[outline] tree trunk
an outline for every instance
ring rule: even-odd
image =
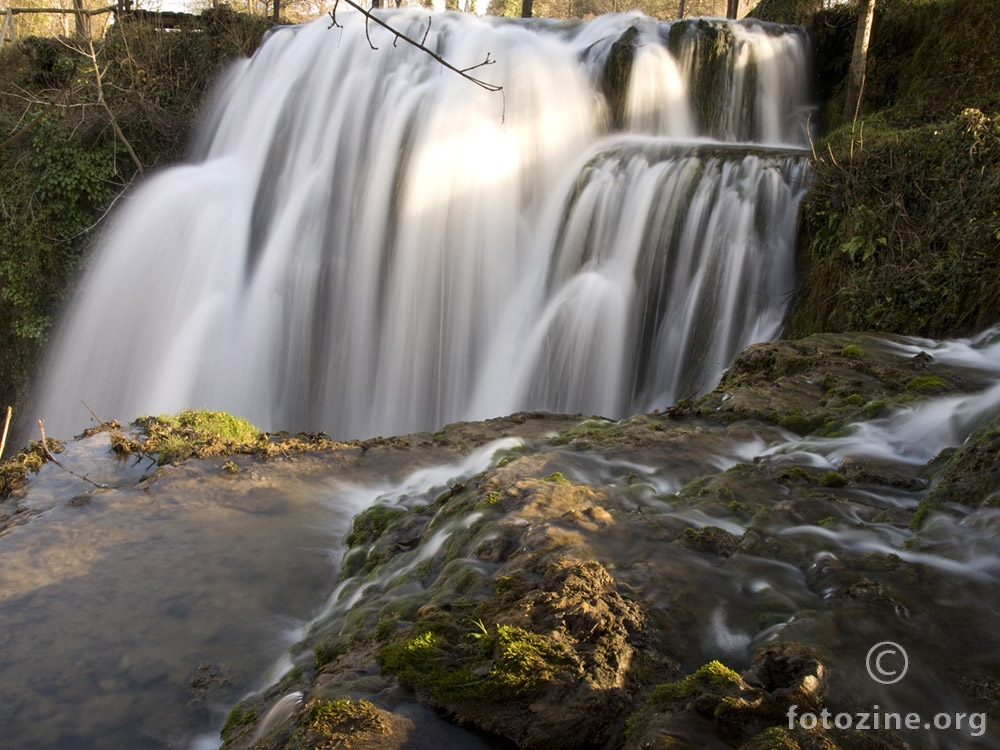
[[[740,0],[727,0],[727,11],[726,16],[730,19],[737,19],[739,14]]]
[[[281,0],[273,0],[273,13],[272,17],[275,24],[279,23],[280,12],[281,4]]]
[[[680,0],[679,5],[678,14],[677,18],[680,19],[684,18],[685,14],[685,0]]]
[[[75,33],[77,39],[85,39],[89,37],[89,16],[83,13],[84,8],[83,4],[83,0],[73,0],[73,6],[76,11],[75,16]]]
[[[865,79],[868,51],[872,28],[876,0],[860,0],[858,21],[850,69],[845,107],[845,117],[849,120],[854,120],[860,112],[862,95]]]
[[[533,0],[522,0],[521,18],[532,18],[532,12]]]

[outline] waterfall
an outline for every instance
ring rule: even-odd
[[[51,347],[35,410],[55,435],[78,431],[86,418],[81,399],[105,419],[191,408],[222,409],[247,417],[263,429],[324,430],[340,438],[392,434],[528,409],[625,416],[707,390],[742,347],[778,335],[791,290],[795,215],[806,184],[808,85],[804,35],[793,29],[717,19],[662,23],[636,13],[609,15],[585,23],[525,22],[408,10],[380,16],[453,63],[471,74],[504,88],[501,94],[478,87],[354,12],[338,11],[339,29],[324,21],[274,30],[253,58],[238,64],[213,102],[189,163],[161,171],[134,192],[107,228]]]

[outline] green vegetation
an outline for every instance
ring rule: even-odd
[[[928,336],[962,335],[984,328],[1000,319],[1000,91],[994,82],[1000,77],[1000,17],[992,0],[878,0],[862,112],[858,122],[843,123],[842,108],[857,12],[853,3],[812,14],[806,22],[815,44],[822,111],[819,119],[829,136],[816,144],[815,181],[803,203],[799,255],[806,274],[788,333],[795,336],[820,331],[877,330]],[[770,5],[814,7],[815,3],[785,0],[781,3],[763,2],[755,12],[766,17]]]
[[[496,646],[496,657],[489,675],[494,681],[518,695],[528,695],[537,688],[540,682],[551,678],[557,669],[564,649],[547,637],[512,626],[501,625],[497,627]]]
[[[301,724],[294,731],[288,742],[281,747],[294,748],[320,748],[349,747],[356,743],[370,743],[377,737],[388,733],[391,727],[383,714],[375,705],[366,700],[330,699],[319,699],[312,703],[306,716],[300,719]]]
[[[353,547],[371,543],[383,535],[393,522],[406,514],[406,510],[401,508],[395,508],[379,504],[370,507],[354,518],[352,529],[344,541],[349,547]]]
[[[378,651],[379,664],[384,672],[397,675],[402,681],[419,691],[425,691],[440,701],[465,701],[488,696],[491,701],[507,698],[528,698],[538,690],[543,682],[551,679],[568,660],[566,647],[545,636],[515,626],[501,625],[492,630],[478,620],[469,636],[477,644],[474,651],[457,648],[431,629],[383,646]]]
[[[162,415],[154,417],[140,417],[135,423],[143,431],[144,439],[140,444],[126,440],[113,443],[118,453],[140,453],[156,456],[159,465],[177,462],[193,456],[206,457],[257,452],[266,442],[266,436],[245,420],[222,412],[199,410],[188,410],[176,415]]]
[[[659,685],[652,691],[646,705],[661,705],[688,700],[706,692],[715,692],[742,685],[743,681],[739,674],[724,665],[720,661],[714,660],[703,666],[693,673],[679,681]]]
[[[202,13],[199,28],[166,33],[143,21],[120,22],[110,27],[104,40],[94,40],[94,59],[88,46],[63,39],[28,37],[4,45],[0,57],[0,208],[0,328],[0,404],[24,404],[28,381],[59,307],[69,293],[89,244],[93,241],[111,204],[138,174],[124,141],[147,169],[178,160],[185,153],[207,89],[223,66],[233,58],[251,53],[270,24],[269,20],[220,8]],[[98,69],[107,108],[97,102]]]
[[[243,703],[237,703],[229,711],[220,733],[221,738],[226,742],[243,728],[257,720],[257,707]]]
[[[457,695],[472,697],[475,693],[474,689],[483,683],[485,678],[477,676],[466,668],[449,667],[446,663],[446,642],[432,632],[426,631],[404,640],[383,646],[378,651],[379,665],[384,672],[397,675],[403,682],[419,690],[427,691],[438,698],[453,698]]]
[[[948,383],[942,378],[938,376],[922,376],[913,378],[907,382],[904,388],[907,391],[922,393],[940,393],[949,389]]]
[[[29,472],[37,473],[48,459],[45,448],[42,443],[32,441],[26,449],[0,463],[0,501],[6,499],[14,488],[24,481]],[[51,452],[57,453],[62,451],[62,445],[57,441],[51,438],[47,438],[46,445]]]
[[[828,487],[842,487],[847,484],[847,480],[843,475],[836,471],[831,470],[819,476],[818,482],[821,486]]]
[[[885,119],[868,119],[863,134],[840,130],[826,142],[832,153],[817,164],[816,180],[803,205],[802,259],[806,267],[806,291],[792,321],[793,334],[823,330],[884,330],[910,334],[940,336],[968,333],[996,322],[1000,313],[1000,119],[969,108],[942,124],[905,129],[887,126]]]

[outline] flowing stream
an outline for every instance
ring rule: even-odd
[[[87,418],[81,400],[107,420],[194,407],[231,411],[268,430],[322,430],[345,439],[394,434],[530,409],[623,417],[711,389],[736,352],[778,334],[793,284],[792,249],[797,204],[809,178],[806,164],[809,64],[803,33],[790,28],[711,20],[660,23],[637,13],[602,17],[588,23],[516,22],[413,10],[386,15],[391,24],[503,92],[486,91],[382,30],[351,11],[309,25],[275,30],[254,57],[233,68],[212,104],[190,163],[162,171],[134,192],[104,235],[49,353],[47,374],[34,410],[55,436],[73,434]]]
[[[198,407],[229,410],[266,429],[321,430],[346,438],[403,433],[528,409],[625,417],[712,389],[739,350],[778,335],[793,285],[792,252],[796,206],[808,183],[809,61],[800,31],[708,19],[666,25],[637,14],[604,16],[588,23],[515,22],[412,10],[384,15],[393,25],[504,92],[485,91],[354,14],[273,32],[254,57],[233,67],[212,103],[190,163],[159,172],[130,196],[98,246],[55,340],[35,410],[55,436],[73,434],[85,422],[82,399],[106,419]],[[786,633],[826,645],[852,664],[875,637],[912,639],[914,679],[892,694],[840,672],[838,691],[902,710],[958,710],[963,700],[945,678],[963,664],[979,672],[999,669],[997,510],[986,508],[933,519],[930,550],[905,550],[911,532],[891,511],[911,512],[927,491],[918,469],[1000,411],[1000,385],[977,394],[936,399],[860,424],[844,437],[803,439],[762,424],[694,427],[667,453],[577,451],[550,441],[571,423],[551,416],[529,437],[513,426],[477,450],[447,448],[424,435],[403,450],[388,446],[256,464],[247,458],[233,477],[217,461],[191,462],[150,481],[149,466],[111,458],[102,435],[70,444],[64,461],[113,489],[97,493],[49,463],[7,507],[31,522],[6,527],[0,539],[0,748],[214,747],[227,708],[249,692],[274,685],[291,666],[287,647],[363,609],[398,599],[409,573],[441,554],[453,535],[478,533],[476,511],[442,524],[376,576],[348,575],[334,589],[352,516],[373,503],[413,510],[519,450],[545,470],[600,489],[609,501],[656,516],[665,528],[718,526],[741,536],[752,521],[679,499],[688,482],[743,464],[831,471],[860,456],[894,466],[912,485],[832,488],[821,505],[829,524],[774,515],[767,528],[813,562],[809,567],[745,553],[736,564],[710,562],[683,546],[605,535],[620,576],[653,605],[679,599],[688,671],[715,657],[745,667],[755,647]],[[917,606],[887,632],[859,634],[850,615],[821,617],[839,559],[871,553],[921,575],[894,580],[895,592]],[[986,337],[973,342],[886,341],[901,361],[931,349],[936,361],[996,382],[1000,349]],[[406,705],[421,730],[411,747],[478,748],[485,742]],[[995,728],[984,737],[940,734],[914,747],[995,747]],[[782,503],[787,486],[746,483],[747,502]],[[276,724],[300,698],[291,691],[277,702]],[[642,579],[654,561],[668,576]]]

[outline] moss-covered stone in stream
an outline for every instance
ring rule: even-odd
[[[691,746],[708,746],[721,740],[736,747],[774,725],[787,726],[785,715],[790,705],[796,705],[802,713],[818,707],[825,693],[825,667],[811,650],[797,644],[778,643],[759,650],[750,668],[741,675],[717,661],[710,662],[682,680],[657,686],[649,693],[644,706],[629,719],[626,749],[647,747],[657,736],[685,736]]]
[[[623,434],[622,424],[614,421],[597,419],[589,419],[555,437],[552,441],[554,445],[573,445],[583,448],[589,448],[595,445],[603,445],[621,438]]]
[[[995,418],[975,431],[963,444],[951,454],[937,473],[935,486],[922,501],[912,520],[911,527],[915,530],[920,529],[932,513],[950,503],[956,503],[976,508],[985,505],[1000,505],[996,502],[1000,488],[1000,418]]]
[[[341,688],[357,680],[358,660],[367,652],[383,674],[399,680],[440,711],[462,722],[506,736],[524,747],[571,748],[602,744],[618,732],[634,675],[643,670],[662,677],[673,673],[671,664],[653,656],[644,634],[647,624],[642,608],[623,596],[607,569],[581,553],[582,533],[615,523],[609,511],[594,506],[595,492],[568,481],[546,455],[526,455],[464,482],[462,491],[450,492],[430,509],[357,520],[359,536],[367,540],[346,558],[386,554],[376,572],[384,583],[370,586],[371,576],[362,571],[345,595],[362,590],[361,600],[337,623],[317,631],[317,683]],[[414,567],[410,561],[422,553],[417,545],[400,545],[401,535],[409,528],[421,529],[424,543],[437,533],[450,534],[434,554]],[[449,520],[428,526],[431,513]],[[367,530],[375,526],[382,532],[376,539]],[[476,523],[468,522],[472,513],[482,516]],[[393,579],[393,569],[408,572]]]
[[[724,421],[756,419],[772,423],[797,434],[838,437],[847,433],[852,423],[884,415],[895,405],[909,403],[932,395],[979,388],[983,381],[970,379],[956,371],[940,367],[928,373],[930,355],[917,356],[909,361],[877,345],[876,341],[863,337],[853,342],[843,336],[818,335],[795,341],[779,341],[751,346],[738,356],[715,391],[700,398],[691,408],[693,415]]]
[[[87,431],[86,435],[102,431],[108,432],[112,451],[120,456],[139,455],[154,458],[159,466],[179,463],[190,458],[207,458],[238,455],[250,455],[260,458],[289,455],[306,450],[328,450],[338,447],[361,445],[357,443],[344,444],[333,441],[324,434],[296,434],[278,433],[270,435],[259,430],[246,420],[224,412],[204,410],[186,410],[179,413],[139,417],[129,430],[122,430],[116,422],[103,423],[98,427]],[[226,471],[238,474],[239,465],[228,461]]]
[[[406,513],[405,509],[386,506],[381,504],[372,506],[355,517],[352,524],[352,529],[345,539],[345,543],[350,547],[371,543],[383,535],[392,523]]]

